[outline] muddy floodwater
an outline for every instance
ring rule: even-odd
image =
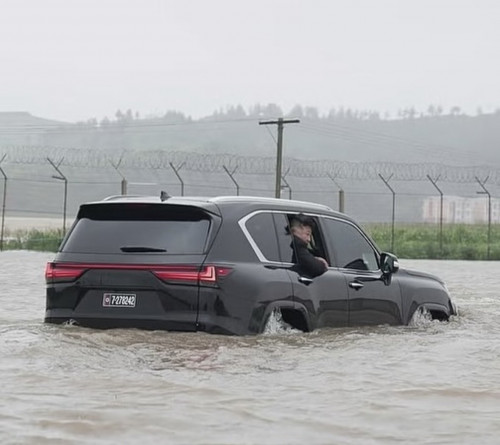
[[[130,330],[99,331],[72,326],[44,325],[44,269],[46,261],[54,256],[49,253],[15,251],[0,253],[0,444],[107,444],[496,444],[500,443],[500,262],[488,262],[401,260],[401,265],[433,273],[443,277],[461,313],[447,324],[418,319],[414,326],[326,329],[311,333],[290,332],[278,322],[270,324],[267,334],[251,337],[236,337]]]

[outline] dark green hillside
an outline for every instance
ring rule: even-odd
[[[286,156],[299,158],[332,159],[358,162],[375,161],[406,163],[428,162],[461,165],[500,163],[500,131],[500,113],[471,116],[460,114],[415,115],[409,112],[399,119],[383,119],[376,113],[333,112],[326,116],[320,116],[310,109],[306,112],[299,106],[294,109],[301,123],[286,126],[284,136]],[[276,126],[259,126],[259,120],[280,117],[279,108],[261,108],[258,114],[253,110],[245,112],[240,106],[199,120],[194,120],[177,112],[167,112],[164,117],[146,118],[120,113],[116,120],[93,121],[57,128],[52,127],[35,137],[40,145],[111,150],[159,150],[192,151],[204,153],[232,153],[242,155],[273,155],[276,144]],[[275,111],[278,115],[270,115],[268,111]]]

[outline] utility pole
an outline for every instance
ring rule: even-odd
[[[281,196],[282,163],[283,141],[283,130],[285,124],[294,123],[298,123],[301,121],[298,119],[288,119],[278,118],[277,120],[263,121],[259,122],[259,125],[270,125],[274,124],[278,126],[277,152],[276,173],[275,198],[280,198]]]

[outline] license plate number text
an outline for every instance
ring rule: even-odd
[[[125,294],[103,293],[103,301],[102,303],[103,307],[136,307],[136,294]]]

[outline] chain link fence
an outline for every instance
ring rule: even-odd
[[[58,227],[66,231],[81,203],[121,194],[159,195],[162,190],[172,195],[189,195],[204,196],[233,195],[274,196],[276,159],[271,157],[246,156],[227,154],[204,154],[176,151],[120,151],[92,150],[37,146],[13,146],[0,149],[1,208],[2,212],[0,241],[3,245],[6,229],[13,229],[24,221],[25,225]],[[447,223],[483,223],[490,242],[491,225],[500,221],[498,200],[500,181],[500,170],[490,166],[461,167],[430,163],[412,164],[388,163],[339,162],[332,160],[304,160],[284,157],[283,161],[281,198],[317,202],[346,213],[363,223],[379,223],[392,225],[392,246],[394,242],[394,225],[401,223],[431,223],[440,228]],[[463,210],[456,208],[462,201]]]

